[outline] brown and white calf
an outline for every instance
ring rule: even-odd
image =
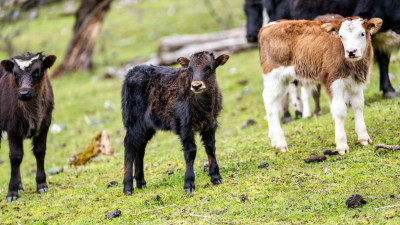
[[[371,41],[371,35],[376,33],[382,25],[382,20],[378,18],[373,18],[369,20],[364,20],[358,17],[352,17],[336,20],[330,23],[324,23],[304,20],[292,21],[281,21],[272,23],[262,29],[259,34],[260,58],[263,72],[264,86],[263,97],[266,110],[269,129],[269,137],[273,146],[284,152],[289,150],[279,120],[279,114],[282,97],[287,93],[288,85],[295,79],[299,80],[305,89],[310,90],[315,83],[320,83],[325,86],[330,102],[331,111],[335,124],[335,136],[336,148],[341,155],[349,151],[344,125],[344,120],[347,112],[346,103],[349,99],[354,110],[355,116],[355,128],[360,144],[365,146],[372,142],[367,132],[363,116],[364,99],[363,89],[368,81],[373,53]],[[307,90],[305,94],[312,92]]]

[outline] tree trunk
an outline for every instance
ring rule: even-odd
[[[51,76],[55,78],[61,76],[67,72],[71,72],[79,70],[83,70],[84,71],[92,68],[92,55],[97,35],[100,33],[102,24],[106,13],[109,11],[112,0],[82,0],[79,8],[76,14],[76,22],[74,26],[72,39],[67,49],[66,54],[61,65],[57,68]]]

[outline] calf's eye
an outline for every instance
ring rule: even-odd
[[[360,34],[362,37],[366,35],[365,34],[364,32]]]

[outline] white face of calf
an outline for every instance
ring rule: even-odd
[[[344,49],[345,53],[345,58],[350,60],[355,61],[362,59],[365,50],[367,46],[366,31],[362,25],[364,24],[364,20],[360,19],[354,20],[347,20],[343,22],[339,30],[339,36],[343,44]]]
[[[345,58],[352,61],[357,61],[362,59],[369,43],[371,40],[369,36],[376,33],[380,28],[382,24],[382,20],[378,18],[373,18],[369,20],[364,20],[360,18],[347,18],[343,19],[339,19],[331,23],[326,23],[322,24],[321,29],[329,33],[332,33],[339,36],[342,42],[344,49],[345,54]]]

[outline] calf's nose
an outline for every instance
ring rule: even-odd
[[[192,88],[195,90],[199,90],[203,85],[203,83],[199,81],[195,81],[191,83]]]

